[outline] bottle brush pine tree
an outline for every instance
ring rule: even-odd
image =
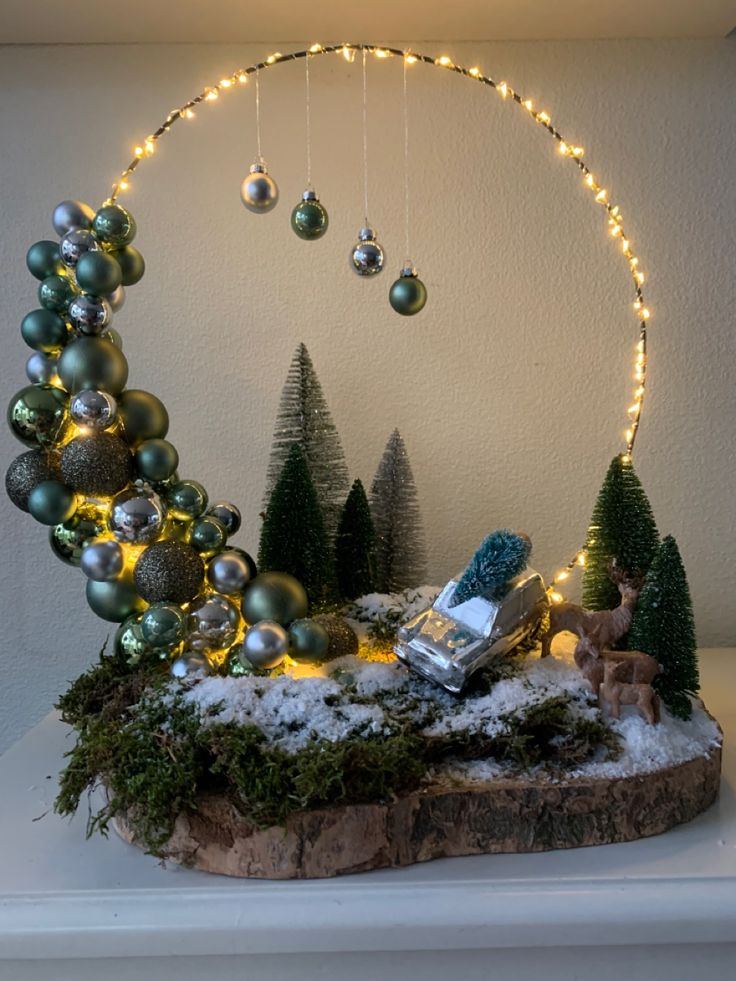
[[[373,480],[370,493],[370,505],[376,536],[376,589],[382,592],[393,592],[422,585],[426,575],[426,552],[416,487],[404,442],[398,430],[394,430],[389,439]]]
[[[292,359],[280,400],[267,475],[264,502],[266,508],[285,464],[292,445],[296,442],[303,451],[323,514],[325,527],[329,540],[333,539],[341,511],[349,486],[349,476],[340,439],[306,346],[302,343],[298,347]]]
[[[497,530],[487,536],[476,551],[461,577],[452,599],[451,606],[455,606],[479,595],[492,600],[500,600],[506,591],[508,583],[526,567],[531,550],[531,542],[528,536],[506,530]]]
[[[344,506],[338,526],[335,544],[335,568],[339,595],[346,600],[351,600],[374,591],[375,553],[375,531],[366,494],[362,482],[357,478],[353,484]]]
[[[650,504],[628,456],[620,454],[611,462],[596,502],[588,531],[586,546],[587,552],[582,584],[583,606],[593,610],[612,609],[620,603],[620,596],[617,586],[609,576],[610,563],[614,559],[619,569],[631,576],[644,576],[648,570],[658,545],[658,533]]]
[[[312,605],[330,600],[334,594],[334,571],[322,514],[304,454],[298,444],[292,444],[280,476],[274,488],[266,511],[259,544],[258,566],[261,571],[276,571],[290,573],[302,583]]]
[[[653,684],[671,713],[683,719],[689,718],[691,713],[690,695],[696,694],[699,688],[699,679],[693,611],[686,575],[677,544],[671,535],[662,540],[649,569],[643,589],[639,596],[628,640],[628,647],[633,650],[641,650],[655,658],[662,667],[662,671]]]

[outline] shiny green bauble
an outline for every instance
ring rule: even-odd
[[[114,641],[114,654],[132,666],[137,664],[144,658],[153,653],[151,648],[144,638],[141,624],[138,617],[134,615],[125,620],[117,630]]]
[[[67,392],[50,385],[30,385],[17,393],[10,401],[7,412],[7,421],[9,427],[18,440],[33,448],[40,443],[46,445],[53,443],[60,435],[68,420],[67,404],[68,406]]]
[[[213,555],[225,546],[227,539],[227,533],[223,524],[216,517],[209,515],[204,515],[193,520],[189,537],[189,545],[205,557]]]
[[[115,291],[122,283],[122,272],[118,263],[112,256],[101,251],[90,251],[83,254],[77,263],[75,272],[78,285],[85,292],[96,295],[106,295]]]
[[[154,395],[143,390],[129,389],[118,399],[118,416],[123,426],[123,436],[129,444],[136,445],[145,440],[165,437],[168,430],[169,422],[168,412],[162,402]]]
[[[391,286],[389,294],[389,300],[392,307],[396,312],[404,316],[411,316],[420,312],[425,305],[427,298],[427,291],[422,281],[413,273],[404,272]]]
[[[208,496],[204,487],[195,480],[182,480],[173,486],[166,496],[170,516],[179,520],[186,520],[199,517],[205,512],[208,502]]]
[[[31,311],[23,319],[21,323],[21,334],[25,343],[30,347],[44,353],[55,353],[66,344],[68,332],[67,326],[63,319],[51,310],[43,308]]]
[[[133,217],[126,209],[119,205],[104,205],[95,215],[92,225],[93,230],[101,241],[117,249],[127,246],[133,241],[136,233],[136,223]]]
[[[246,658],[242,642],[232,646],[228,651],[222,669],[228,676],[238,677],[264,674],[266,673],[257,668]]]
[[[117,261],[121,270],[121,281],[123,286],[129,286],[134,285],[143,277],[145,270],[145,262],[141,253],[134,246],[129,246],[113,251],[108,254]]]
[[[312,240],[320,238],[326,233],[329,222],[327,211],[317,198],[305,198],[294,207],[291,214],[291,226],[296,235],[305,240]]]
[[[60,275],[51,275],[43,280],[38,289],[38,298],[41,306],[48,310],[58,313],[64,313],[76,292],[72,283],[67,277]]]
[[[267,572],[260,574],[247,586],[242,598],[242,611],[245,621],[249,624],[255,624],[262,620],[272,620],[286,627],[292,622],[306,616],[308,605],[307,595],[303,587],[296,578],[286,573]]]
[[[142,442],[138,447],[135,453],[135,465],[140,476],[150,481],[157,482],[167,480],[175,472],[179,459],[177,450],[171,443],[163,439],[155,438]]]
[[[46,525],[56,525],[68,521],[73,515],[77,506],[77,498],[73,491],[59,481],[51,479],[40,483],[30,493],[28,499],[28,511],[39,522]]]
[[[172,603],[160,602],[151,605],[143,614],[141,620],[141,629],[144,640],[152,649],[170,649],[182,641],[185,635],[187,623],[187,617],[181,607]]]
[[[327,630],[319,623],[313,620],[305,618],[292,622],[288,630],[290,648],[289,653],[292,658],[298,662],[319,664],[328,658],[329,644],[330,639]]]
[[[82,337],[66,347],[59,359],[57,371],[64,387],[73,393],[89,389],[99,390],[115,396],[119,395],[125,387],[128,375],[128,363],[122,352],[111,342],[98,337]]]
[[[29,249],[26,256],[26,263],[29,270],[36,279],[43,280],[58,273],[62,266],[58,243],[53,241],[44,240],[34,243]]]
[[[86,586],[86,596],[89,606],[97,616],[108,621],[121,623],[134,613],[142,612],[145,606],[144,602],[136,592],[131,583],[125,580],[101,581],[88,580]]]
[[[103,532],[102,526],[90,518],[77,511],[70,520],[57,525],[50,530],[49,539],[52,550],[66,564],[76,567],[80,566],[82,551]]]

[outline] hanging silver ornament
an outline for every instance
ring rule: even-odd
[[[278,202],[279,192],[277,185],[268,173],[265,161],[261,158],[250,167],[249,173],[242,182],[240,190],[241,199],[246,208],[253,213],[264,213],[273,209]]]
[[[210,560],[207,572],[207,579],[211,586],[220,593],[229,594],[241,592],[250,580],[251,576],[251,569],[243,554],[234,550],[226,550],[216,555]]]
[[[69,268],[74,269],[82,255],[90,251],[100,251],[101,247],[94,233],[86,228],[73,228],[61,237],[59,248],[59,253],[64,264]]]
[[[289,650],[289,636],[284,627],[274,621],[263,620],[250,627],[246,633],[243,642],[243,654],[254,667],[265,669],[270,669],[280,665]]]
[[[73,298],[68,307],[69,318],[76,329],[84,335],[98,335],[102,333],[111,320],[112,312],[109,302],[103,297],[92,296],[87,294],[79,294]]]
[[[352,267],[359,276],[372,276],[381,272],[384,264],[384,253],[382,247],[376,240],[374,230],[365,226],[359,232],[359,240],[351,252],[350,258]]]
[[[134,544],[145,544],[155,541],[161,533],[166,512],[163,504],[157,494],[145,488],[136,487],[123,491],[113,498],[108,518],[108,527],[118,541]]]
[[[170,668],[170,673],[172,677],[181,680],[192,677],[206,675],[211,673],[210,665],[207,659],[203,654],[192,651],[187,651],[172,661]]]
[[[217,650],[231,646],[235,640],[240,620],[237,608],[224,596],[214,594],[194,598],[189,611],[189,629],[188,644],[195,651]]]
[[[425,305],[427,298],[427,291],[425,285],[418,277],[417,272],[411,263],[407,262],[402,270],[398,279],[394,281],[389,292],[389,299],[391,307],[398,313],[404,316],[411,316],[420,312]]]
[[[72,420],[80,427],[91,430],[100,431],[107,429],[117,420],[117,404],[113,396],[105,392],[90,389],[79,392],[71,397],[69,410]]]
[[[123,307],[125,300],[125,288],[120,284],[112,293],[108,294],[105,298],[109,304],[112,311],[115,312],[119,311]]]
[[[57,375],[57,367],[58,359],[40,352],[34,352],[29,358],[26,364],[26,374],[30,381],[35,384],[50,384]]]
[[[57,205],[53,211],[52,220],[53,227],[58,235],[62,236],[72,229],[77,228],[89,228],[95,215],[95,211],[86,203],[73,200],[66,200]]]

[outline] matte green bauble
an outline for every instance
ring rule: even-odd
[[[105,431],[78,436],[65,445],[61,455],[61,475],[64,481],[76,491],[92,496],[110,496],[122,490],[133,479],[133,460],[127,445],[119,436]]]
[[[168,430],[169,422],[168,412],[162,402],[154,395],[143,390],[129,389],[118,399],[118,414],[123,426],[123,436],[129,444],[136,445],[145,440],[165,437]]]
[[[397,280],[391,286],[389,294],[390,304],[395,311],[404,316],[411,316],[420,312],[425,305],[427,298],[427,289],[412,269],[405,269]]]
[[[54,479],[57,475],[56,469],[51,460],[48,453],[41,449],[37,449],[22,453],[12,461],[6,473],[5,482],[6,491],[12,503],[22,511],[28,512],[28,498],[31,492],[36,486],[44,481]]]
[[[144,602],[136,592],[132,584],[126,580],[104,581],[100,582],[88,579],[86,586],[86,597],[90,607],[96,615],[105,620],[120,623],[133,614],[142,611],[145,606]]]
[[[329,222],[327,211],[318,199],[314,196],[314,192],[305,192],[304,199],[295,206],[291,214],[291,226],[294,232],[301,238],[305,240],[317,239],[323,236],[327,230]],[[308,197],[309,193],[313,196]]]
[[[114,652],[116,656],[122,659],[131,666],[138,664],[144,658],[153,653],[149,645],[144,638],[141,624],[138,617],[134,615],[126,619],[117,630],[114,641]]]
[[[290,648],[289,653],[294,660],[305,663],[313,663],[317,664],[327,659],[329,647],[329,635],[324,626],[313,620],[305,618],[292,622],[288,630]]]
[[[66,347],[58,360],[58,373],[64,387],[73,393],[89,389],[102,390],[114,396],[119,395],[125,387],[128,375],[128,366],[126,358],[120,350],[108,340],[97,337],[82,337]]]
[[[185,520],[198,517],[205,512],[208,502],[208,496],[204,487],[195,480],[182,480],[171,488],[166,497],[169,508],[169,512],[172,517],[179,520]]]
[[[18,392],[10,401],[7,412],[7,421],[10,429],[19,440],[29,446],[36,446],[40,443],[46,445],[53,443],[60,435],[68,419],[67,406],[68,401],[66,392],[51,385],[30,385]]]
[[[26,257],[26,263],[29,270],[36,279],[43,280],[50,276],[57,274],[61,268],[61,261],[58,243],[53,241],[43,240],[33,244],[28,251]]]
[[[60,275],[51,275],[43,280],[38,289],[38,298],[41,306],[48,310],[59,313],[64,313],[75,294],[73,283],[67,277]]]
[[[134,285],[143,277],[145,270],[145,262],[141,253],[134,246],[129,246],[113,251],[108,254],[117,261],[121,270],[121,281],[123,286],[129,286]]]
[[[216,517],[209,515],[205,515],[193,520],[188,543],[198,552],[205,557],[213,555],[225,546],[227,539],[227,533],[223,524]]]
[[[136,233],[136,223],[133,217],[126,209],[119,205],[104,205],[96,214],[93,220],[92,227],[99,239],[105,243],[117,249],[127,246],[133,241]]]
[[[75,512],[77,505],[77,500],[73,491],[59,481],[51,479],[38,484],[30,493],[28,499],[28,511],[39,522],[46,525],[55,525],[69,520]]]
[[[76,265],[76,277],[79,287],[86,292],[97,295],[105,295],[111,293],[122,284],[122,271],[117,261],[110,255],[101,251],[91,251],[83,254]]]
[[[167,480],[175,472],[179,458],[176,448],[169,442],[163,439],[154,438],[143,442],[138,447],[135,454],[135,465],[140,476],[150,481],[157,482]]]
[[[71,519],[52,528],[49,534],[50,545],[55,554],[65,563],[79,568],[83,549],[102,533],[102,526],[93,520],[77,512]]]
[[[63,319],[51,310],[43,308],[31,311],[23,319],[21,323],[21,334],[25,343],[30,347],[44,353],[55,353],[64,346],[67,340],[67,326]]]
[[[141,629],[144,640],[154,649],[168,649],[173,647],[183,640],[186,631],[187,617],[181,607],[172,603],[160,602],[152,605],[145,611],[141,619]]]
[[[272,620],[286,627],[292,622],[306,616],[308,606],[307,595],[301,583],[290,574],[275,572],[266,572],[259,575],[247,586],[243,596],[242,605],[243,617],[248,624],[254,624],[262,620]]]

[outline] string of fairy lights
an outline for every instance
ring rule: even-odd
[[[156,130],[135,146],[133,158],[114,183],[107,203],[115,204],[120,195],[131,188],[131,179],[143,160],[154,155],[159,141],[180,120],[193,120],[199,107],[217,102],[219,98],[248,83],[250,77],[276,65],[323,55],[337,55],[352,63],[359,52],[362,56],[371,55],[379,60],[394,58],[403,58],[404,82],[405,87],[407,67],[419,63],[444,69],[494,89],[501,99],[519,107],[556,141],[559,154],[578,170],[584,185],[606,217],[610,235],[627,264],[634,286],[633,312],[639,323],[639,334],[634,353],[634,392],[627,410],[628,422],[624,435],[625,443],[624,460],[631,457],[639,430],[646,385],[647,361],[647,325],[652,312],[645,302],[642,287],[646,279],[624,227],[620,206],[612,201],[609,191],[598,179],[585,162],[583,147],[563,137],[546,111],[536,108],[532,100],[523,96],[505,81],[497,82],[476,66],[468,68],[457,64],[447,55],[434,57],[407,50],[364,43],[345,43],[324,46],[316,43],[307,49],[285,54],[274,52],[263,61],[235,71],[170,112]],[[559,590],[576,568],[585,566],[586,552],[584,547],[576,552],[567,564],[554,575],[547,589],[552,602],[559,602],[564,598]]]

